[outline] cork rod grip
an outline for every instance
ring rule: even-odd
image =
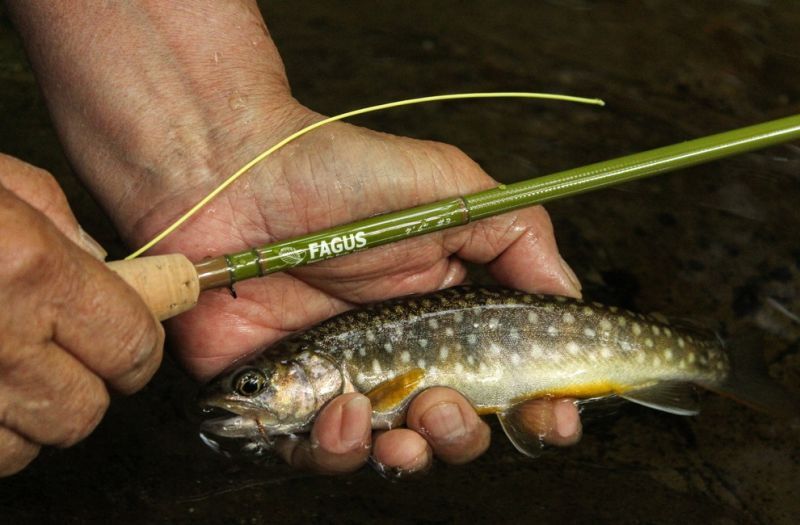
[[[192,308],[196,305],[200,290],[199,279],[194,264],[181,254],[169,254],[108,263],[108,267],[115,272],[133,288],[134,288],[158,319],[165,320]]]

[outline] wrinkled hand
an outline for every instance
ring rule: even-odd
[[[100,420],[109,403],[108,386],[125,393],[141,388],[159,366],[163,341],[163,331],[136,294],[102,264],[103,250],[80,229],[54,179],[44,172],[8,156],[0,155],[0,305],[0,410],[0,476],[10,475],[24,468],[37,454],[42,445],[71,446],[91,432]]]
[[[71,160],[114,219],[123,236],[136,246],[148,240],[226,177],[265,148],[320,117],[291,98],[282,64],[254,2],[193,1],[190,8],[175,9],[171,2],[108,3],[101,9],[70,3],[11,2],[11,11],[28,43],[28,50]],[[359,304],[456,285],[465,278],[464,261],[486,264],[501,284],[530,291],[579,296],[578,281],[559,256],[548,216],[542,208],[531,209],[237,285],[238,300],[225,291],[204,293],[196,309],[170,322],[179,358],[196,377],[206,379],[245,354]],[[156,249],[156,253],[181,252],[194,259],[236,251],[381,213],[487,188],[496,184],[473,162],[453,147],[377,133],[345,124],[335,124],[297,141],[245,176]],[[453,464],[471,460],[487,447],[490,431],[463,397],[447,389],[430,389],[411,403],[407,428],[370,435],[368,403],[362,395],[346,395],[335,400],[320,414],[308,441],[285,441],[279,448],[289,463],[328,472],[343,472],[359,467],[372,452],[377,463],[407,471],[423,470],[434,454]],[[530,428],[552,443],[567,444],[579,439],[580,426],[576,409],[569,401],[538,401],[531,413]]]
[[[180,342],[179,358],[201,379],[211,376],[243,355],[354,306],[401,295],[425,292],[458,284],[466,275],[463,261],[487,263],[492,274],[504,285],[539,292],[579,296],[577,282],[559,256],[548,216],[542,208],[535,208],[442,233],[434,234],[337,260],[324,262],[283,274],[237,284],[237,300],[226,289],[204,294],[197,308],[171,322],[171,330]],[[464,155],[450,146],[390,136],[339,123],[325,131],[305,138],[244,181],[158,249],[162,252],[182,251],[197,260],[211,254],[231,252],[380,213],[490,187],[495,183]],[[430,463],[433,454],[450,463],[467,462],[482,453],[489,443],[489,429],[463,397],[448,389],[431,389],[414,400],[408,415],[408,427],[376,435],[373,449],[376,462],[406,471],[417,471]],[[347,395],[336,400],[322,412],[308,441],[288,439],[278,450],[290,463],[335,473],[360,467],[370,451],[369,402],[361,395]],[[540,402],[532,428],[553,443],[571,444],[579,435],[577,412],[571,402]],[[320,117],[296,105],[289,111],[297,125]]]

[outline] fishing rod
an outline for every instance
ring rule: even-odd
[[[771,146],[800,138],[800,115],[787,117],[584,166],[512,184],[501,184],[491,189],[385,214],[239,252],[220,256],[193,263],[181,254],[162,255],[109,263],[109,267],[116,272],[137,291],[160,321],[195,307],[201,291],[217,288],[232,288],[238,282],[362,251],[393,242],[458,226],[522,208],[643,178]]]

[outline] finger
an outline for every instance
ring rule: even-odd
[[[0,426],[0,477],[9,476],[18,472],[25,468],[39,453],[40,447],[32,443],[15,432]]]
[[[383,432],[375,433],[372,455],[374,467],[387,477],[397,477],[422,472],[431,466],[434,451],[424,437],[417,432],[409,429],[401,428]]]
[[[502,284],[525,291],[580,297],[581,286],[575,274],[559,253],[551,221],[545,209],[538,206],[491,218],[474,224],[470,230],[456,233],[456,242],[461,244],[457,252],[460,257],[473,262],[488,263],[493,276]]]
[[[60,232],[91,255],[99,260],[104,260],[107,254],[100,244],[90,236],[82,229],[69,206],[67,199],[54,177],[45,171],[8,155],[0,154],[0,184],[48,218]]]
[[[580,440],[582,429],[579,413],[574,400],[570,399],[538,399],[526,403],[517,409],[522,413],[521,420],[531,434],[541,436],[543,440],[549,444],[559,446],[567,446],[575,444]]]
[[[86,368],[70,354],[52,343],[29,347],[11,349],[5,341],[0,351],[0,424],[35,443],[63,446],[70,446],[87,436],[98,424],[109,403],[109,397],[102,380]]]
[[[466,463],[481,455],[488,447],[490,440],[490,430],[487,424],[480,419],[468,401],[456,391],[441,387],[433,387],[419,394],[410,405],[407,417],[407,426],[423,435],[430,444],[435,455],[446,462],[456,464]]]
[[[277,450],[280,456],[291,465],[297,468],[306,469],[328,474],[335,474],[351,472],[361,467],[368,457],[371,443],[371,408],[369,400],[361,394],[352,393],[340,396],[329,403],[320,413],[315,422],[308,440],[282,439],[277,443]]]
[[[149,311],[135,291],[104,265],[64,238],[43,215],[0,187],[0,224],[9,226],[10,235],[0,238],[0,263],[4,269],[0,277],[0,289],[5,300],[16,300],[15,317],[29,322],[12,324],[5,329],[4,337],[14,336],[16,341],[27,341],[32,333],[40,333],[45,338],[51,338],[89,368],[124,393],[139,389],[159,366],[163,344],[163,329]],[[20,224],[25,225],[24,236],[13,234]],[[33,332],[30,323],[42,323]],[[3,253],[14,254],[4,259]]]

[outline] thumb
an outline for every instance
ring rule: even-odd
[[[63,235],[97,259],[104,260],[107,254],[100,244],[85,232],[78,222],[71,210],[65,195],[53,176],[46,171],[4,154],[0,154],[0,185],[47,217]]]

